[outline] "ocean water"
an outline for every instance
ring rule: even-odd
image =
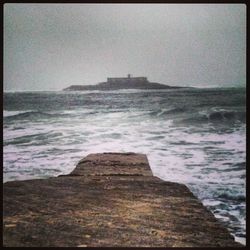
[[[78,161],[90,153],[101,152],[130,152],[143,153],[147,155],[154,175],[169,181],[185,183],[191,190],[214,214],[229,230],[236,240],[245,244],[246,232],[246,138],[246,94],[245,89],[229,88],[231,89],[189,89],[167,90],[127,90],[100,92],[96,91],[74,92],[14,92],[4,93],[3,147],[3,172],[4,182],[8,181],[50,177],[71,172],[75,167]]]

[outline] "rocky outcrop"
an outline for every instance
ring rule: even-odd
[[[102,154],[92,154],[80,161],[75,169],[68,175],[46,179],[7,182],[3,186],[3,246],[46,247],[73,247],[77,246],[84,247],[115,247],[119,246],[128,247],[225,247],[240,246],[229,233],[189,190],[185,185],[163,181],[153,176],[146,156],[141,154],[127,153],[123,154],[117,153],[106,153]]]

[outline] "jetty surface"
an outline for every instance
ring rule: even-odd
[[[242,245],[234,241],[234,239],[209,210],[207,210],[185,185],[171,182],[167,182],[153,176],[147,158],[145,154],[125,153],[103,153],[99,154],[90,154],[78,163],[76,167],[70,174],[51,178],[8,182],[3,184],[3,245],[9,247],[107,247],[235,247]]]

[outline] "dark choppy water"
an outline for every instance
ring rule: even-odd
[[[32,92],[4,93],[4,181],[38,178],[44,178],[61,174],[66,174],[72,171],[78,161],[89,153],[115,151],[123,152],[130,151],[147,154],[153,173],[164,180],[186,183],[189,187],[202,201],[226,226],[239,242],[245,243],[246,155],[246,124],[245,120],[246,102],[245,89],[199,89],[147,91],[130,90],[115,92]]]

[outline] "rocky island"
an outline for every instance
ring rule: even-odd
[[[12,181],[3,184],[3,246],[8,247],[165,247],[242,247],[240,243],[235,242],[229,232],[202,204],[190,191],[185,185],[161,180],[152,174],[146,155],[131,153],[108,153],[91,154],[81,160],[73,171],[67,175],[45,179],[40,179],[21,181]]]
[[[103,91],[108,90],[129,89],[173,89],[182,88],[184,87],[171,86],[154,82],[152,82],[148,81],[147,77],[132,77],[129,73],[127,77],[111,78],[107,78],[107,82],[102,82],[96,85],[71,85],[71,86],[64,89],[62,90],[67,91],[76,91],[95,90],[99,90]]]

